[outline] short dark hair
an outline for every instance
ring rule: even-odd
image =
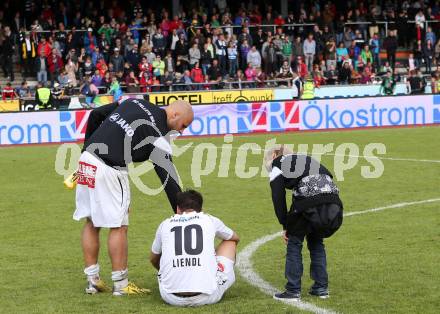
[[[194,211],[198,212],[202,211],[203,199],[202,194],[194,190],[185,190],[187,191],[177,193],[177,206],[183,211],[190,209],[194,210]]]

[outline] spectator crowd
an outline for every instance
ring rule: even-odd
[[[286,17],[273,10],[269,1],[254,1],[249,4],[242,3],[231,13],[230,0],[215,0],[215,6],[209,9],[202,7],[181,9],[174,17],[166,7],[156,11],[139,1],[120,2],[116,1],[75,1],[25,0],[21,9],[12,2],[5,0],[0,12],[0,44],[3,75],[14,82],[14,61],[24,78],[36,78],[41,85],[59,86],[68,92],[92,95],[100,93],[116,93],[122,86],[126,92],[137,92],[278,86],[294,86],[305,80],[313,80],[315,86],[339,84],[368,84],[390,71],[398,81],[396,53],[399,46],[411,52],[402,65],[413,76],[420,75],[421,68],[435,77],[440,54],[440,42],[437,38],[438,25],[427,21],[440,21],[440,5],[438,1],[295,1]],[[16,97],[31,93],[25,80],[16,91]],[[386,51],[386,58],[380,59],[381,50]]]

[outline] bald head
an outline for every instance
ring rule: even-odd
[[[171,130],[175,130],[181,133],[191,124],[194,118],[194,115],[191,104],[189,102],[182,100],[176,100],[165,108],[167,116],[167,125]]]

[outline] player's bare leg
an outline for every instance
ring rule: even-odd
[[[116,271],[125,270],[127,267],[128,245],[127,237],[128,227],[126,226],[122,226],[118,228],[111,228],[109,232],[108,239],[108,248],[109,254],[112,264],[112,271]]]
[[[113,287],[113,295],[117,296],[146,293],[151,292],[147,289],[143,289],[138,287],[132,283],[129,283],[128,278],[127,260],[128,256],[128,239],[127,241],[128,226],[120,226],[122,227],[109,229],[108,248],[109,254],[112,264],[112,278],[114,286]]]
[[[109,289],[102,280],[100,280],[99,272],[100,270],[98,262],[99,248],[100,247],[99,240],[99,234],[100,228],[95,227],[90,219],[88,219],[83,229],[81,239],[84,258],[85,267],[84,272],[87,276],[87,286],[85,290],[87,294],[94,294],[98,292],[108,291]]]
[[[84,259],[85,267],[88,267],[92,265],[97,264],[99,252],[100,243],[99,242],[99,234],[100,228],[96,228],[88,218],[87,221],[83,229],[82,234],[82,244]]]
[[[216,250],[216,255],[219,256],[223,256],[235,262],[236,256],[237,241],[225,240],[218,245],[218,246]]]
[[[108,241],[108,252],[111,260],[112,266],[112,270],[113,292],[117,291],[121,291],[128,286],[128,271],[127,267],[128,249],[128,243],[127,238],[128,226],[122,226],[118,228],[112,228],[109,230]]]

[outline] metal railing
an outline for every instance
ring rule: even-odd
[[[127,92],[127,85],[121,84],[121,88],[124,92],[124,95],[131,94],[140,94],[141,88],[145,88],[150,92],[187,92],[192,91],[215,90],[223,91],[232,90],[267,88],[286,87],[290,88],[293,87],[293,81],[296,78],[278,78],[263,81],[245,80],[241,81],[233,80],[222,80],[218,82],[188,83],[154,84],[148,85],[138,84],[132,87],[139,88],[139,91],[133,92]],[[95,95],[85,95],[80,92],[80,87],[71,88],[74,93],[70,95],[63,95],[67,97],[77,96],[90,97],[110,95],[108,93],[109,89],[103,86],[99,86],[100,93]],[[377,74],[372,77],[372,82],[368,84],[363,84],[361,85],[379,84],[386,73],[379,75]],[[327,84],[321,85],[326,87],[339,86],[339,80],[335,78],[336,84]],[[407,75],[400,75],[402,81],[406,81]],[[426,73],[425,78],[430,77]],[[347,84],[350,86],[354,84]],[[301,81],[305,81],[302,78]],[[36,91],[33,88],[32,91]]]
[[[36,33],[55,33],[64,32],[68,33],[73,32],[87,32],[87,29],[68,29],[62,30],[56,29],[54,30],[39,30],[31,31],[33,30],[28,30],[25,32]]]
[[[223,25],[216,27],[211,27],[211,29],[216,29],[218,28],[223,29],[232,28],[234,29],[246,27],[247,28],[273,28],[273,33],[275,33],[277,28],[298,27],[312,27],[318,24],[316,23],[293,23],[289,24],[284,24],[280,25],[274,24],[260,24],[238,25],[233,24],[229,25]],[[349,21],[344,23],[344,27],[352,25],[374,25],[372,24],[384,25],[386,34],[388,31],[388,24],[394,24],[397,22],[391,21],[378,21],[370,22],[372,21],[359,22],[353,21]],[[27,32],[38,33],[53,33],[62,32],[57,29],[55,30],[39,30],[35,31],[27,30]],[[63,31],[67,33],[72,32],[87,32],[87,29],[67,29]],[[430,23],[439,23],[439,20],[424,20],[425,27],[426,29]],[[137,27],[132,30],[143,31],[148,30],[148,27]],[[414,24],[417,22],[414,20],[408,20],[407,23],[410,24]],[[195,29],[204,29],[204,26],[196,26]],[[126,31],[131,31],[128,27]]]
[[[279,84],[285,82],[289,87],[292,80],[292,78],[278,78],[274,79],[259,81],[251,80],[253,81],[243,80],[239,81],[233,80],[221,80],[217,82],[213,81],[200,83],[182,83],[160,84],[137,84],[131,87],[140,88],[145,88],[155,90],[159,89],[168,88],[168,91],[181,91],[202,90],[207,87],[211,87],[221,86],[220,90],[229,90],[234,89],[233,86],[241,86],[243,87],[264,84]],[[108,87],[102,86],[96,87],[101,91],[107,92]],[[129,86],[125,84],[120,84],[122,90],[126,91]],[[81,87],[75,87],[71,89],[78,92],[79,92]],[[79,93],[74,95],[81,95]],[[241,87],[237,88],[240,89]]]
[[[264,28],[273,27],[273,33],[275,33],[277,28],[298,27],[309,27],[317,25],[317,23],[292,23],[290,24],[284,24],[280,25],[274,24],[260,24],[254,25],[256,24],[242,25],[222,25],[216,28],[226,29],[224,28],[244,28],[242,27],[251,28]],[[386,35],[388,32],[389,24],[395,24],[395,21],[388,21],[384,20],[382,21],[367,21],[363,22],[349,21],[344,23],[344,28],[351,25],[384,25]],[[430,23],[439,23],[439,20],[427,20],[424,22],[426,29]],[[407,23],[414,24],[416,20],[408,20]],[[197,26],[196,29],[203,29],[205,26]]]

